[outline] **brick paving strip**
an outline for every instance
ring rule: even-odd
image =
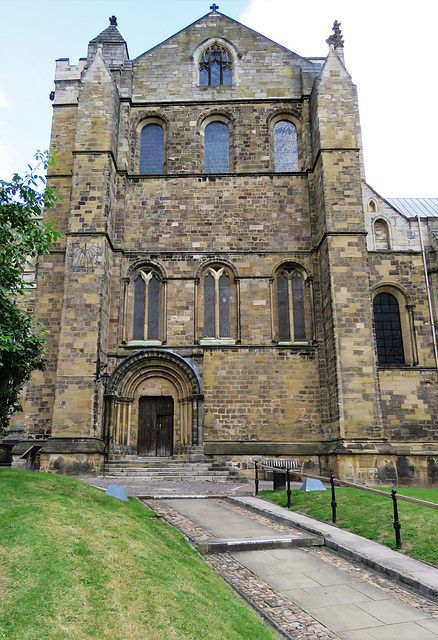
[[[241,595],[264,618],[286,638],[302,639],[309,638],[339,639],[338,635],[332,632],[314,618],[284,596],[228,553],[220,553],[203,556],[207,563]],[[373,570],[345,559],[325,547],[301,547],[302,551],[312,555],[337,568],[343,570],[369,584],[378,588],[425,613],[438,619],[438,603],[421,596],[408,588],[397,584]],[[144,503],[181,532],[192,546],[213,538],[214,536],[158,499],[143,499]],[[222,498],[211,498],[212,501],[269,527],[274,531],[287,535],[295,534],[299,531],[232,503]]]

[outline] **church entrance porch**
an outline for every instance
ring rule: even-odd
[[[137,450],[139,456],[162,457],[170,457],[173,453],[173,435],[174,407],[173,396],[146,397],[144,396],[139,398],[138,427]]]
[[[103,438],[105,443],[106,459],[116,456],[128,459],[132,456],[151,458],[178,457],[185,459],[193,459],[194,451],[203,458],[202,444],[202,410],[203,398],[199,379],[189,360],[167,350],[151,348],[140,351],[122,361],[112,373],[105,397],[105,414],[103,430]]]

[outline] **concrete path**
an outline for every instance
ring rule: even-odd
[[[416,600],[416,596],[410,592],[406,598],[395,597],[390,590],[381,588],[360,577],[360,572],[352,573],[324,559],[324,555],[300,548],[271,549],[228,552],[231,557],[261,579],[284,598],[293,603],[331,633],[327,637],[345,640],[382,640],[393,639],[426,640],[438,639],[438,613],[438,608],[424,606],[424,599],[418,596],[418,600],[423,602],[421,607]],[[334,548],[338,546],[356,553],[356,559],[365,553],[371,564],[375,560],[391,564],[394,571],[399,570],[412,574],[432,588],[438,574],[435,569],[352,534],[286,510],[254,497],[242,497],[232,499],[241,506],[256,509],[260,515],[281,519],[293,527],[298,524],[316,532],[322,533]],[[229,508],[223,501],[194,499],[162,499],[161,503],[178,513],[215,538],[240,539],[275,537],[272,528],[255,520],[253,514],[246,515],[237,509]],[[291,635],[286,637],[313,637],[308,635]],[[314,637],[324,637],[318,633]]]

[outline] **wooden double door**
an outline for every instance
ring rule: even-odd
[[[142,396],[139,400],[138,433],[138,454],[143,456],[170,457],[173,453],[173,434],[174,402],[172,396],[160,396],[154,397]]]

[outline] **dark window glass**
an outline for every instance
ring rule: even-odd
[[[200,65],[200,86],[217,85],[232,85],[232,63],[230,54],[223,46],[215,45],[207,48],[201,56]]]
[[[206,126],[204,140],[204,169],[206,173],[229,173],[229,132],[228,127],[225,123],[218,121],[214,121]]]
[[[215,337],[215,278],[209,273],[205,276],[204,283],[204,337]]]
[[[377,348],[378,362],[380,365],[389,364],[405,364],[399,308],[397,299],[391,293],[380,293],[374,299],[373,306]]]
[[[225,85],[231,85],[232,83],[232,73],[231,68],[230,68],[226,67],[228,68],[223,69],[223,80],[222,84]]]
[[[294,340],[304,340],[306,336],[305,331],[304,306],[303,283],[302,278],[296,271],[292,277],[293,310],[294,328]]]
[[[133,340],[143,340],[144,338],[145,303],[145,283],[142,277],[139,274],[134,283],[134,301],[133,324]]]
[[[290,340],[290,325],[289,302],[288,280],[285,274],[281,273],[277,279],[278,314],[279,340]]]
[[[298,158],[297,131],[295,125],[291,122],[283,120],[276,123],[273,129],[274,151],[274,169],[276,172],[287,171],[298,171]]]
[[[219,279],[219,331],[220,337],[231,337],[230,322],[230,277],[224,272]]]
[[[140,159],[140,174],[159,174],[163,173],[164,143],[164,129],[158,124],[149,124],[144,127],[141,132]]]
[[[212,61],[211,66],[211,84],[213,85],[217,85],[221,84],[220,79],[220,69],[221,71],[220,61]]]
[[[159,281],[154,274],[149,281],[148,286],[148,340],[159,340],[159,288],[160,286]]]

